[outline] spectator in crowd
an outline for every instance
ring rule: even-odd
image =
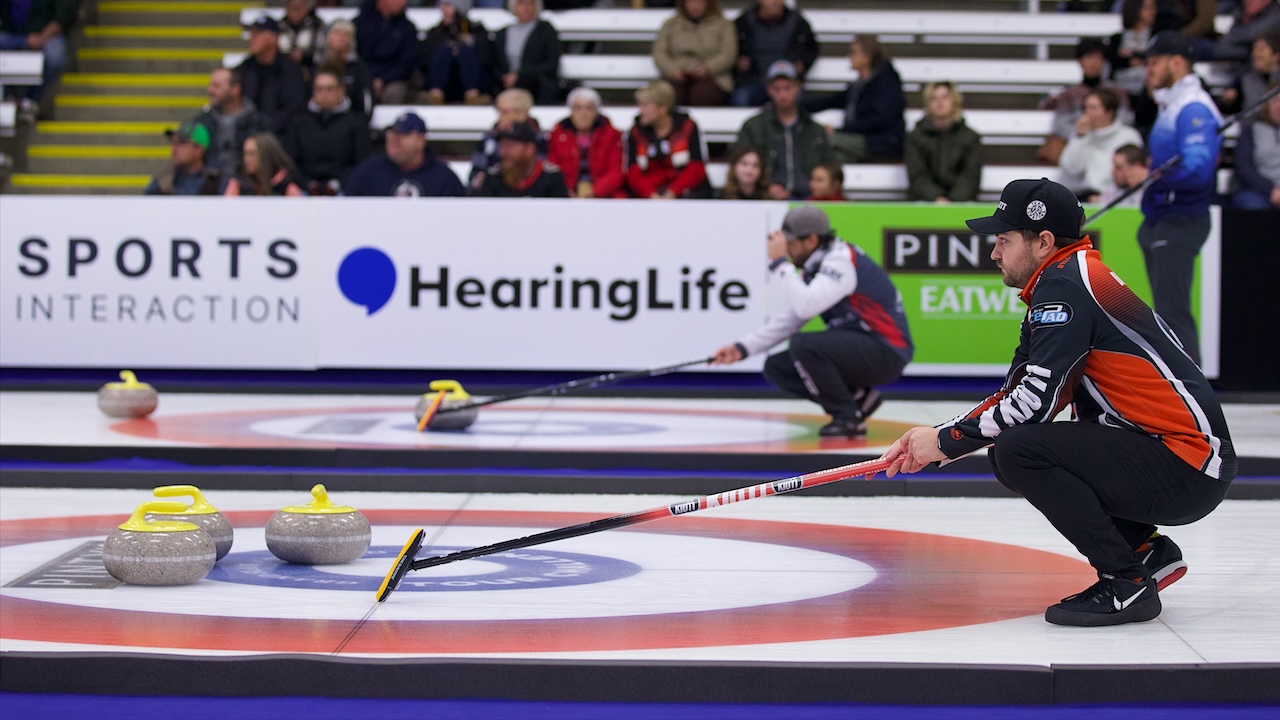
[[[492,102],[492,97],[482,90],[492,86],[486,65],[491,55],[489,35],[483,24],[469,19],[467,14],[471,6],[471,0],[439,0],[438,5],[441,12],[441,21],[427,33],[422,49],[425,66],[423,72],[425,89],[420,100],[428,105],[462,101],[469,105],[487,105]]]
[[[258,132],[246,139],[243,147],[240,173],[236,176],[229,178],[223,194],[229,197],[250,195],[299,197],[305,195],[301,188],[292,162],[274,135],[268,132]]]
[[[494,72],[497,76],[499,89],[522,88],[528,90],[539,104],[554,104],[559,102],[561,97],[559,70],[562,48],[558,33],[550,23],[539,18],[542,8],[542,0],[508,0],[508,9],[515,17],[515,23],[500,30],[495,34],[493,42]]]
[[[796,68],[801,81],[812,67],[818,55],[818,44],[809,23],[798,11],[786,7],[785,0],[756,0],[753,4],[744,9],[735,20],[738,55],[734,69],[734,88],[731,98],[731,105],[742,107],[759,106],[767,100],[766,71],[778,60],[789,60]]]
[[[1124,0],[1121,10],[1123,31],[1111,37],[1107,54],[1111,69],[1111,80],[1130,95],[1144,94],[1146,73],[1143,54],[1152,36],[1157,15],[1157,0]]]
[[[356,45],[361,57],[369,64],[372,77],[372,88],[375,103],[404,104],[410,96],[417,59],[417,29],[405,14],[406,0],[365,0],[354,22],[356,33]]]
[[[1176,30],[1189,39],[1199,56],[1210,57],[1217,35],[1215,27],[1216,0],[1157,0],[1157,12],[1153,30],[1153,34],[1169,30]]]
[[[737,56],[737,31],[734,24],[725,17],[718,0],[678,0],[675,15],[664,22],[653,44],[652,55],[661,77],[672,84],[676,92],[677,104],[681,106],[724,106],[733,88],[732,72]]]
[[[728,159],[726,179],[724,187],[715,194],[717,198],[730,200],[769,200],[768,189],[770,184],[767,170],[759,153],[750,147],[738,147],[732,151]]]
[[[539,131],[531,121],[515,123],[498,133],[500,161],[498,165],[489,169],[482,185],[474,195],[484,197],[524,197],[563,198],[568,197],[566,181],[558,167],[539,158],[538,147]]]
[[[1111,86],[1104,76],[1106,65],[1106,46],[1099,40],[1087,37],[1076,45],[1075,56],[1083,75],[1081,83],[1067,88],[1042,102],[1040,108],[1054,112],[1051,130],[1037,152],[1037,159],[1056,166],[1068,139],[1074,135],[1076,122],[1083,111],[1084,97],[1096,87]],[[1122,97],[1121,110],[1118,115],[1122,122],[1129,122],[1128,95]]]
[[[1083,105],[1083,112],[1077,120],[1074,134],[1068,141],[1060,157],[1060,166],[1063,171],[1062,184],[1070,188],[1082,199],[1096,198],[1110,181],[1113,155],[1118,148],[1125,145],[1143,145],[1143,139],[1137,130],[1119,122],[1116,117],[1120,104],[1118,93],[1110,88],[1100,87],[1086,95]]]
[[[323,67],[316,72],[313,84],[313,94],[306,111],[297,115],[291,120],[283,139],[284,149],[294,161],[308,195],[334,195],[338,193],[351,170],[371,153],[370,132],[364,115],[352,112],[350,100],[346,98],[342,80],[335,71]]]
[[[58,81],[67,63],[68,57],[66,33],[76,20],[80,2],[76,0],[28,0],[24,2],[0,2],[0,50],[28,50],[41,52],[43,61],[41,84],[33,87],[5,88],[6,92],[19,99],[22,113],[33,117],[41,112],[40,103],[46,90]],[[50,108],[45,108],[46,115]]]
[[[1231,28],[1218,39],[1211,56],[1205,57],[1196,56],[1202,60],[1221,60],[1243,62],[1248,61],[1252,46],[1255,40],[1265,34],[1280,33],[1280,0],[1242,0],[1234,14]]]
[[[315,69],[317,59],[325,42],[326,32],[325,24],[318,16],[315,10],[315,0],[285,0],[285,15],[279,26],[279,51],[301,65],[306,73],[310,73]]]
[[[981,137],[963,120],[963,95],[952,82],[928,82],[922,93],[925,114],[906,138],[905,161],[908,177],[908,200],[942,203],[975,201],[981,186],[982,164]]]
[[[1111,38],[1108,47],[1108,59],[1111,69],[1110,78],[1114,85],[1125,92],[1132,113],[1133,125],[1145,137],[1154,121],[1158,107],[1146,86],[1146,71],[1143,56],[1154,32],[1160,0],[1124,0],[1121,12],[1124,30]]]
[[[844,175],[842,167],[838,164],[833,162],[826,162],[815,166],[811,171],[809,180],[810,194],[808,200],[812,202],[844,202],[846,199],[843,188],[844,182]]]
[[[241,78],[243,96],[254,104],[268,122],[270,131],[278,134],[282,133],[290,118],[306,106],[306,84],[301,66],[279,52],[279,25],[273,18],[263,15],[250,26],[249,55],[238,68]]]
[[[587,87],[579,87],[570,92],[568,97],[569,115],[552,129],[548,143],[547,160],[560,168],[566,183],[569,196],[577,198],[617,198],[626,196],[622,171],[622,135],[600,111],[601,97],[596,91]]]
[[[176,131],[168,129],[165,133],[171,143],[171,162],[168,168],[154,176],[143,192],[147,195],[217,195],[220,182],[217,172],[205,165],[205,154],[211,141],[207,127],[193,121],[186,121]]]
[[[210,136],[210,143],[205,162],[217,171],[224,180],[233,176],[240,164],[242,148],[246,139],[253,134],[270,128],[268,121],[258,112],[253,102],[242,96],[242,88],[239,71],[225,68],[216,68],[211,72],[207,92],[209,101],[195,120],[207,128]]]
[[[1241,187],[1233,196],[1233,206],[1242,209],[1271,209],[1280,208],[1280,95],[1276,95],[1263,107],[1256,120],[1242,127],[1236,150],[1236,177]]]
[[[628,165],[626,177],[627,186],[633,197],[654,199],[707,198],[712,195],[705,168],[707,153],[696,123],[686,114],[673,111],[675,91],[665,80],[655,80],[635,92],[639,112],[627,138]]]
[[[1253,43],[1248,67],[1243,70],[1233,86],[1224,90],[1222,94],[1222,106],[1224,110],[1237,111],[1252,107],[1259,102],[1269,86],[1280,82],[1280,32],[1261,35]]]
[[[834,159],[842,163],[898,161],[902,159],[905,134],[904,114],[906,106],[901,79],[877,37],[873,35],[860,35],[851,43],[849,55],[850,65],[860,76],[842,92],[805,103],[805,108],[812,112],[834,108],[844,109],[845,115],[842,127],[829,133]]]
[[[788,60],[778,60],[770,67],[767,74],[767,90],[770,100],[760,112],[745,121],[738,134],[736,146],[753,148],[764,158],[771,180],[767,193],[773,199],[802,199],[809,196],[808,176],[815,166],[829,159],[831,154],[827,132],[798,104],[801,88],[797,69]]]
[[[345,20],[337,20],[329,26],[324,47],[319,58],[319,64],[336,72],[342,80],[345,89],[344,94],[352,105],[352,111],[370,118],[373,110],[373,77],[369,65],[359,57],[355,42],[355,27],[352,22]]]
[[[398,117],[386,132],[385,153],[376,153],[366,158],[352,171],[343,187],[342,194],[348,196],[375,196],[418,197],[465,196],[465,188],[455,174],[428,145],[426,124],[420,116],[412,112],[405,112]]]
[[[472,192],[480,187],[489,168],[500,163],[498,133],[517,122],[533,122],[536,128],[537,123],[529,114],[534,102],[533,95],[523,88],[511,88],[500,92],[494,101],[498,116],[495,126],[487,131],[478,143],[472,155],[472,168],[468,178]],[[539,134],[539,156],[545,157],[546,153],[545,139]]]
[[[1160,99],[1160,112],[1148,140],[1152,166],[1158,169],[1177,154],[1181,162],[1155,179],[1145,192],[1142,205],[1144,220],[1137,233],[1151,286],[1155,309],[1192,359],[1199,363],[1199,340],[1191,305],[1191,290],[1196,258],[1209,234],[1211,223],[1209,204],[1216,190],[1216,173],[1221,145],[1219,130],[1222,120],[1211,98],[1192,68],[1195,48],[1186,37],[1175,32],[1159,32],[1147,50],[1148,85]]]
[[[1111,182],[1095,201],[1104,206],[1115,202],[1128,191],[1142,185],[1150,174],[1149,165],[1150,157],[1148,151],[1140,145],[1125,145],[1115,151],[1112,161],[1112,177]],[[1118,202],[1118,206],[1137,207],[1141,205],[1142,191],[1136,191]]]

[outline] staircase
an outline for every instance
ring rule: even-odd
[[[220,64],[224,52],[244,50],[238,18],[241,8],[262,6],[262,2],[223,0],[166,1],[98,0],[95,23],[81,28],[74,72],[66,73],[56,94],[56,120],[38,122],[29,142],[25,170],[14,174],[7,192],[49,194],[139,194],[152,176],[167,166],[170,145],[163,132],[194,116],[204,104],[209,72]]]

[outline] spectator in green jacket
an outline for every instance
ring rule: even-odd
[[[965,124],[962,116],[963,96],[952,82],[929,82],[922,92],[925,115],[907,136],[905,146],[905,162],[908,174],[908,199],[944,203],[976,200],[980,188],[982,168],[980,135]]]
[[[809,177],[813,167],[828,160],[830,155],[829,140],[825,129],[799,106],[800,80],[796,67],[790,61],[778,60],[768,68],[766,88],[770,100],[761,111],[744,122],[736,141],[736,147],[754,149],[763,159],[771,181],[768,190],[769,197],[776,200],[803,199],[809,196]]]

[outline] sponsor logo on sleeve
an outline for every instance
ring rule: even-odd
[[[1029,315],[1031,324],[1036,327],[1045,327],[1066,325],[1070,322],[1072,315],[1072,310],[1069,304],[1061,302],[1049,302],[1038,304],[1032,307]]]

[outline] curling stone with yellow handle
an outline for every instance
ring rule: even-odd
[[[428,422],[427,429],[434,431],[452,431],[463,430],[471,426],[477,420],[479,408],[472,407],[454,412],[444,412],[450,408],[470,403],[472,398],[463,388],[461,384],[454,380],[438,380],[432,382],[429,387],[432,392],[423,395],[416,405],[414,412],[415,420],[420,421],[436,394],[443,389],[446,393],[438,411]]]
[[[104,384],[97,392],[97,403],[100,410],[109,417],[122,418],[142,418],[152,413],[158,405],[158,393],[150,384],[139,382],[132,371],[124,370],[120,372],[121,382],[112,382]]]
[[[323,485],[317,484],[312,489],[313,502],[302,506],[288,506],[273,514],[267,523],[265,531],[267,548],[277,557],[287,562],[311,565],[347,563],[360,558],[370,546],[371,530],[366,517],[352,507],[336,505],[330,501]]]
[[[216,555],[215,543],[209,534],[193,523],[176,521],[147,521],[148,513],[171,514],[186,510],[184,503],[169,501],[148,501],[139,505],[130,518],[107,537],[103,547],[103,558],[106,569],[113,577],[127,584],[159,586],[191,584],[205,578],[214,566]]]
[[[228,554],[233,544],[233,529],[228,519],[213,506],[208,503],[199,489],[191,485],[173,485],[154,488],[153,494],[158,498],[192,497],[192,503],[179,512],[171,513],[150,513],[145,517],[149,520],[185,521],[199,526],[211,536],[216,546],[216,559],[220,560]]]

